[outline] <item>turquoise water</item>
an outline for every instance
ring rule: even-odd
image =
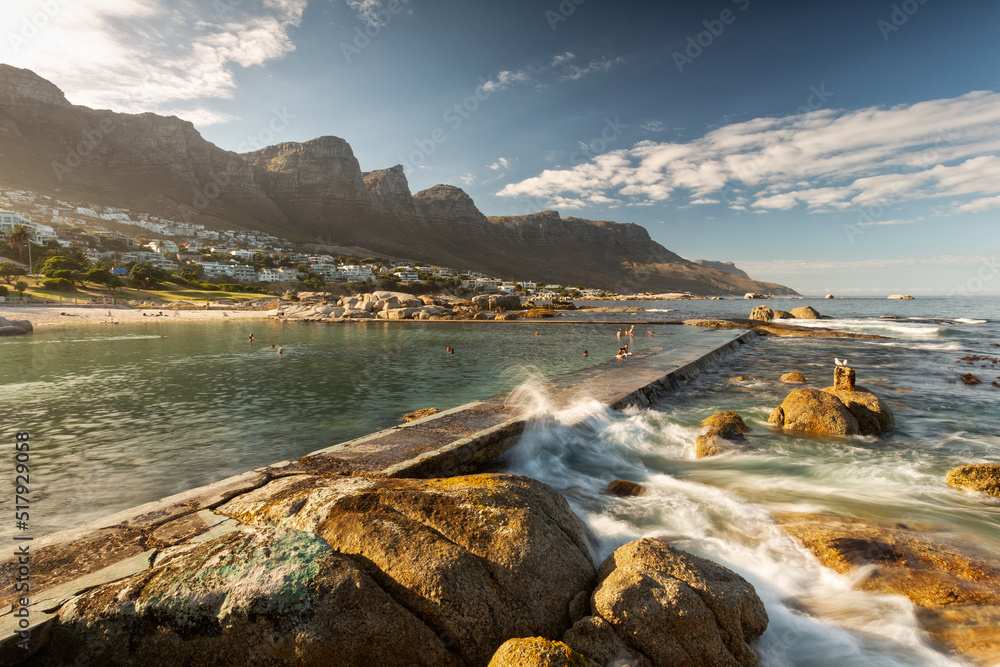
[[[617,327],[570,324],[542,328],[527,324],[437,323],[371,323],[356,325],[290,324],[246,320],[226,322],[154,322],[130,325],[77,325],[40,329],[33,336],[0,338],[0,391],[5,439],[24,429],[32,435],[32,526],[36,535],[64,529],[121,510],[395,425],[405,412],[428,407],[446,409],[512,389],[529,377],[550,377],[612,358],[618,348]],[[700,332],[661,325],[659,337],[635,337],[634,350],[650,345],[679,345]],[[0,534],[10,536],[13,526],[2,524]],[[457,353],[444,353],[449,344]],[[271,345],[284,349],[279,356]]]

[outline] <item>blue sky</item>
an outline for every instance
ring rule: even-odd
[[[441,182],[462,186],[488,216],[555,208],[573,216],[640,223],[661,243],[687,258],[732,260],[756,278],[781,282],[808,294],[1000,293],[998,214],[1000,210],[1000,4],[989,0],[807,3],[722,0],[716,2],[610,3],[593,0],[484,3],[407,0],[15,0],[0,61],[34,70],[59,85],[73,103],[122,111],[172,113],[193,121],[206,138],[231,151],[334,134],[348,140],[365,171],[404,163],[413,192]]]

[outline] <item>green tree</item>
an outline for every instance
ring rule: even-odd
[[[11,284],[11,277],[26,275],[27,271],[24,267],[12,262],[2,262],[0,265],[0,277],[9,284]]]
[[[24,225],[16,225],[11,232],[6,235],[6,242],[12,247],[18,247],[19,251],[19,257],[23,264],[23,255],[25,246],[30,244],[30,231],[28,227]]]
[[[167,278],[167,274],[163,269],[154,266],[147,262],[136,263],[131,269],[128,277],[138,286],[145,289],[154,289]]]
[[[61,255],[56,255],[48,258],[38,267],[38,271],[48,278],[61,278],[71,282],[78,282],[82,286],[87,268],[86,263],[81,263],[80,258]]]
[[[109,269],[96,267],[89,270],[85,275],[86,280],[101,285],[108,286],[114,276]]]
[[[17,281],[14,285],[14,289],[18,292],[21,298],[23,298],[24,291],[28,288],[28,284],[24,281]]]

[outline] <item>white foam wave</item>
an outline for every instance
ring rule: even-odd
[[[911,604],[902,597],[877,595],[855,590],[852,580],[820,565],[813,555],[786,535],[764,509],[731,490],[670,474],[678,466],[690,466],[696,429],[677,424],[663,414],[638,409],[616,414],[594,400],[582,400],[569,406],[553,406],[542,390],[534,386],[520,395],[533,397],[534,405],[524,406],[536,415],[518,445],[509,453],[506,469],[536,478],[564,491],[574,510],[587,524],[598,540],[592,547],[598,563],[620,545],[643,536],[664,536],[683,549],[711,559],[735,570],[751,582],[764,602],[771,620],[757,647],[768,665],[864,664],[869,665],[946,665],[957,664],[926,646]],[[646,490],[642,496],[624,499],[602,495],[603,487],[617,477],[641,483]]]

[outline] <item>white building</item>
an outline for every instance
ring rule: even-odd
[[[241,282],[255,282],[257,279],[257,274],[252,266],[241,264],[234,264],[230,266],[232,274],[235,279]]]
[[[162,254],[165,253],[175,254],[179,252],[179,248],[176,242],[169,240],[154,240],[147,244],[147,247],[154,252]]]
[[[393,274],[401,283],[415,283],[420,282],[419,275],[414,271],[398,271]]]
[[[282,273],[277,269],[264,267],[257,272],[257,280],[261,282],[282,282]]]
[[[374,274],[370,268],[354,265],[344,265],[339,268],[342,276],[342,280],[349,282],[370,282],[375,280]]]
[[[27,228],[32,240],[36,243],[40,243],[50,238],[57,238],[55,231],[52,227],[32,222],[29,217],[10,211],[0,211],[0,235],[4,236],[14,231],[15,227],[22,226]]]
[[[230,255],[246,260],[253,260],[253,252],[246,250],[235,249],[229,252]]]

